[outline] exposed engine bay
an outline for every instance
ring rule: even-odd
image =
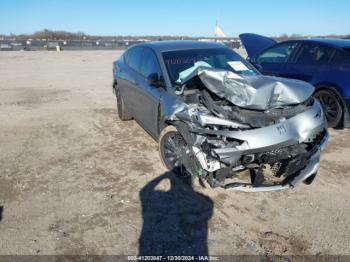
[[[194,67],[182,73],[179,78],[176,93],[183,103],[177,105],[171,115],[167,116],[167,122],[176,127],[185,140],[186,154],[185,169],[194,177],[198,177],[203,185],[207,183],[212,187],[222,187],[227,189],[251,192],[278,190],[296,186],[300,182],[311,183],[319,169],[320,161],[320,153],[326,145],[328,140],[327,126],[324,114],[319,102],[312,97],[314,87],[304,82],[260,75],[245,76],[236,74],[230,71],[206,67],[199,63]],[[249,175],[241,175],[243,171],[248,171]]]

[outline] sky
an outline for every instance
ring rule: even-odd
[[[95,35],[176,35],[199,36],[213,36],[214,27],[217,19],[226,36],[234,37],[242,33],[248,32],[261,34],[269,36],[277,36],[284,33],[291,34],[316,35],[339,34],[350,34],[350,0],[344,0],[211,0],[83,0],[0,0],[0,34],[11,34],[31,33],[44,29],[78,32]]]

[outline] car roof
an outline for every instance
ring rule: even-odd
[[[308,39],[304,39],[298,40],[296,41],[305,42],[316,43],[323,44],[334,47],[343,48],[350,48],[350,41],[349,39],[345,39],[327,38],[312,38]]]
[[[178,50],[195,49],[219,48],[227,48],[226,46],[220,43],[212,42],[201,41],[183,40],[175,40],[171,41],[157,41],[144,43],[139,45],[140,46],[146,46],[150,47],[156,51],[161,52]]]

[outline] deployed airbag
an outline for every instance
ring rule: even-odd
[[[199,67],[180,80],[182,85],[188,82],[192,79],[198,76],[205,87],[210,91],[219,97],[227,100],[237,106],[244,108],[258,110],[267,110],[273,108],[278,108],[301,103],[307,100],[314,92],[314,87],[306,82],[275,77],[259,75],[239,75],[230,71],[206,67]]]

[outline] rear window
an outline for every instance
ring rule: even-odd
[[[213,48],[209,49],[194,49],[174,51],[164,52],[163,57],[172,84],[180,84],[183,77],[194,68],[197,66],[211,67],[230,71],[242,75],[254,75],[259,74],[255,68],[244,59],[237,54],[231,50],[227,48]]]

